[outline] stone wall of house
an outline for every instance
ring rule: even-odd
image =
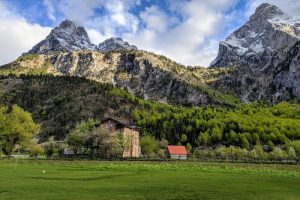
[[[139,157],[139,132],[135,130],[124,127],[124,131],[125,147],[123,155],[123,157]]]

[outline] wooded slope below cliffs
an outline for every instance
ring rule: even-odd
[[[300,101],[292,103],[281,103],[275,106],[271,106],[260,104],[240,104],[235,108],[209,107],[189,107],[177,106],[139,98],[126,91],[105,82],[105,84],[79,77],[44,75],[24,75],[18,76],[10,75],[8,76],[0,76],[0,104],[9,105],[17,104],[31,113],[35,122],[41,124],[41,131],[38,137],[39,142],[47,141],[52,135],[57,140],[62,140],[81,122],[90,119],[100,121],[107,117],[114,117],[128,123],[137,125],[142,136],[149,134],[155,136],[158,140],[167,139],[170,144],[176,144],[180,142],[185,145],[189,143],[193,146],[203,145],[207,146],[228,145],[240,146],[244,148],[250,148],[257,144],[267,144],[271,142],[282,146],[288,142],[300,139]]]

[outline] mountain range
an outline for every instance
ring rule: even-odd
[[[233,106],[241,101],[247,102],[260,100],[264,100],[274,103],[290,100],[300,96],[300,20],[292,18],[275,6],[266,3],[259,6],[246,23],[227,37],[224,41],[220,42],[218,55],[208,68],[196,67],[192,68],[181,65],[169,59],[164,56],[141,50],[120,38],[110,38],[97,45],[91,42],[85,28],[76,26],[71,20],[64,20],[59,26],[54,28],[48,36],[15,61],[1,67],[0,72],[4,74],[12,73],[19,74],[49,73],[61,76],[78,76],[104,83],[109,83],[124,89],[142,98],[183,105],[210,105]]]
[[[42,41],[35,45],[32,49],[22,55],[33,54],[46,54],[52,52],[70,52],[78,50],[95,50],[104,52],[118,50],[130,50],[137,49],[137,47],[128,43],[129,42],[124,42],[122,38],[116,38],[112,37],[112,38],[106,40],[98,45],[92,44],[89,37],[87,32],[84,27],[77,27],[75,23],[69,20],[63,20],[59,26],[54,28],[46,38]]]

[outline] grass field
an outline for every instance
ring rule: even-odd
[[[15,200],[55,199],[83,200],[98,199],[214,199],[245,199],[268,199],[273,200],[277,199],[292,200],[300,199],[300,165],[269,165],[247,164],[214,163],[180,162],[128,162],[122,161],[118,162],[100,161],[32,161],[26,160],[18,161],[16,169],[14,160],[4,161],[0,161],[0,200]]]

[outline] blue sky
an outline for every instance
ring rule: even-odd
[[[58,26],[63,19],[69,19],[86,28],[92,41],[97,44],[110,37],[121,37],[142,49],[156,52],[156,53],[165,55],[176,61],[186,65],[199,66],[207,66],[213,59],[216,55],[218,50],[218,43],[223,40],[234,30],[246,22],[257,6],[264,2],[268,2],[276,5],[291,15],[299,17],[300,4],[300,0],[187,0],[0,0],[0,45],[6,49],[0,53],[0,64],[7,63],[18,57],[23,52],[27,51],[34,45],[47,36],[53,27]]]

